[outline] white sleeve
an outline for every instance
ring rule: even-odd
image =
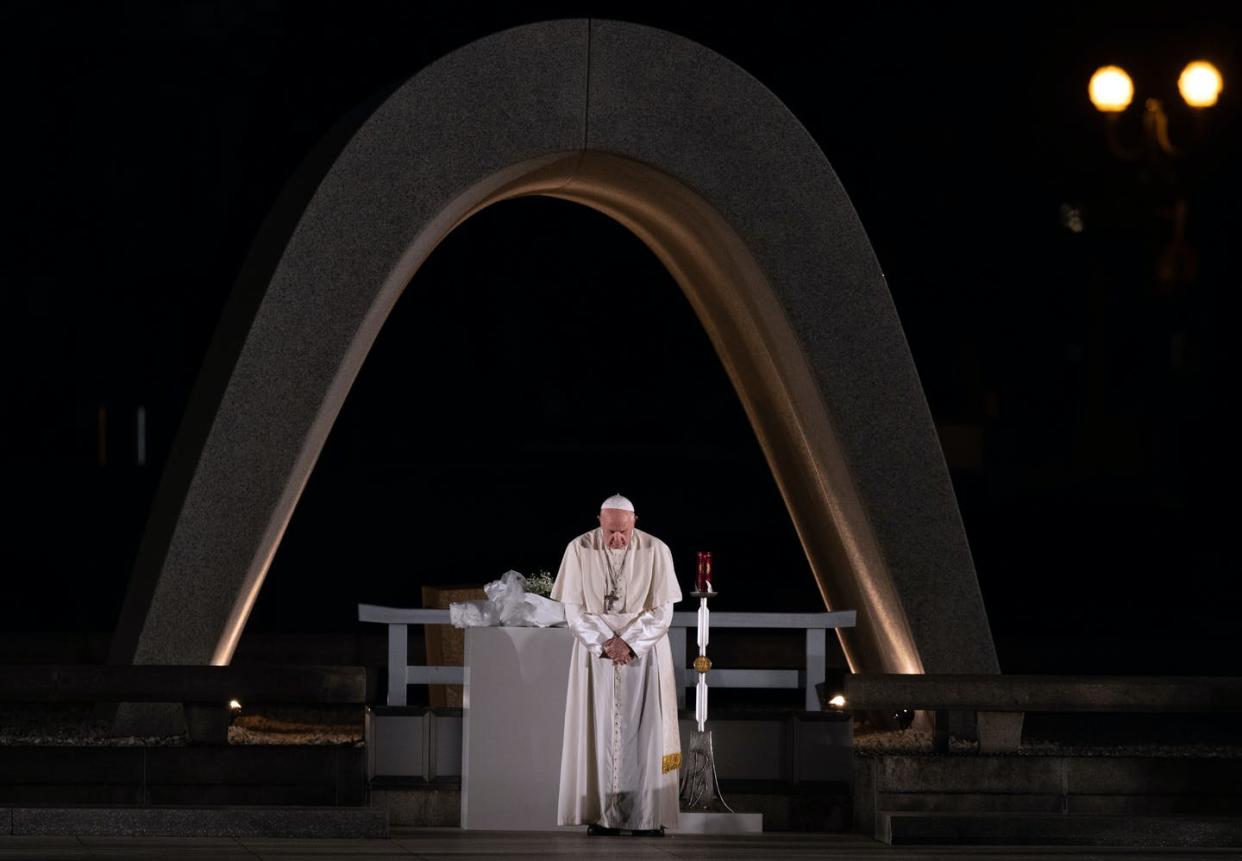
[[[614,632],[597,616],[593,614],[581,613],[581,605],[570,603],[563,604],[567,625],[581,643],[595,656],[601,657],[603,653],[603,644],[615,636]]]
[[[618,636],[626,642],[637,657],[642,657],[668,632],[673,616],[673,603],[670,602],[644,612],[632,621]]]

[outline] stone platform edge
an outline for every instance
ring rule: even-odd
[[[385,838],[390,835],[386,810],[368,807],[161,807],[76,807],[0,807],[0,833],[12,836],[110,836],[159,837],[257,837],[363,839]]]

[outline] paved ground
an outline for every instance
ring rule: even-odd
[[[251,861],[263,859],[332,861],[336,859],[373,858],[414,859],[484,859],[556,857],[606,859],[764,859],[768,858],[893,859],[897,858],[936,859],[1031,859],[1086,858],[1150,861],[1201,858],[1239,858],[1238,850],[1160,850],[1048,848],[947,848],[925,849],[895,848],[854,835],[776,833],[750,837],[673,836],[662,838],[588,838],[585,834],[516,832],[468,832],[457,829],[394,829],[393,837],[386,840],[331,840],[206,838],[0,837],[0,859],[38,859],[43,860],[100,858],[167,859],[209,859],[213,861]]]

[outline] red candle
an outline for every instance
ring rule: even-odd
[[[712,584],[712,573],[711,552],[701,551],[697,553],[696,592],[703,593],[709,593],[713,591]]]

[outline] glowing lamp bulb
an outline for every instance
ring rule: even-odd
[[[1215,105],[1223,86],[1223,80],[1221,74],[1212,64],[1205,61],[1195,61],[1188,64],[1182,72],[1178,80],[1178,89],[1184,100],[1189,106],[1197,108],[1209,107]]]
[[[230,710],[235,711],[240,711],[242,707],[239,701],[235,699],[229,700],[229,706]]]
[[[1092,75],[1089,84],[1089,97],[1094,106],[1102,112],[1114,113],[1123,111],[1133,99],[1134,91],[1132,80],[1124,70],[1117,66],[1103,66]]]
[[[830,705],[836,708],[844,708],[846,701],[843,695],[838,694],[829,700],[829,705]]]

